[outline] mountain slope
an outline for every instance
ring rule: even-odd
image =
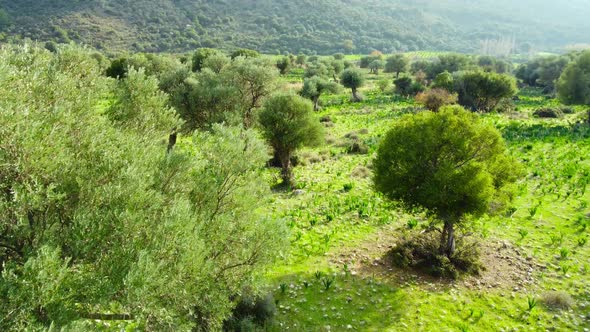
[[[585,32],[590,30],[590,23],[586,18],[590,12],[583,0],[573,0],[562,4],[546,0],[527,0],[516,2],[508,0],[484,0],[480,1],[460,0],[333,0],[314,1],[266,0],[158,0],[0,0],[0,29],[7,33],[5,39],[26,37],[37,40],[77,41],[112,51],[132,50],[137,51],[185,51],[200,47],[216,47],[230,49],[240,47],[256,49],[268,53],[284,52],[329,53],[352,50],[343,48],[345,40],[352,40],[356,53],[365,53],[375,48],[385,52],[409,50],[439,50],[473,52],[479,51],[481,40],[515,38],[517,45],[527,43],[538,49],[548,50],[571,43],[589,43],[590,39]],[[2,24],[2,10],[7,18]]]

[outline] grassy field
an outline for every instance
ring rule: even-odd
[[[362,103],[350,104],[348,92],[322,98],[325,106],[321,114],[327,131],[327,144],[319,148],[301,151],[295,174],[298,190],[291,192],[276,192],[267,213],[284,220],[291,228],[291,252],[267,275],[279,307],[276,322],[269,330],[285,331],[588,331],[590,323],[590,244],[586,243],[590,229],[589,185],[590,181],[590,128],[575,123],[583,116],[580,108],[558,120],[537,119],[532,114],[534,107],[556,104],[532,90],[521,91],[516,111],[510,113],[482,115],[483,120],[493,123],[503,133],[510,150],[524,165],[528,174],[518,185],[518,193],[508,214],[474,220],[469,228],[461,229],[470,241],[477,243],[486,269],[481,276],[464,278],[454,282],[432,278],[417,272],[396,269],[384,256],[399,240],[423,229],[429,222],[424,216],[404,213],[371,189],[371,165],[377,145],[392,123],[404,115],[415,111],[414,101],[397,99],[391,95],[377,91],[374,82],[384,77],[373,75],[363,91],[366,98]],[[571,302],[571,308],[558,308],[563,302]],[[351,148],[354,142],[361,143],[362,149]],[[286,79],[292,84],[297,73]]]

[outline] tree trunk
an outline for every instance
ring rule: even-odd
[[[357,88],[352,88],[353,101],[355,102],[359,102],[360,100],[360,99],[357,92]]]
[[[445,221],[443,231],[441,235],[441,239],[440,248],[441,254],[443,254],[450,258],[455,252],[455,236],[454,223],[449,221]]]
[[[319,96],[313,98],[314,111],[317,112],[319,109]]]
[[[399,78],[400,73],[398,70],[396,73],[396,78]]]
[[[281,153],[280,156],[282,170],[281,168],[281,174],[283,182],[283,184],[287,186],[291,186],[292,184],[292,175],[291,158],[290,153]]]
[[[588,109],[587,114],[588,115],[587,122],[589,126],[590,124],[590,109]]]
[[[173,133],[169,135],[168,147],[167,148],[167,153],[170,153],[173,149],[176,144],[177,140],[177,132],[173,132]]]

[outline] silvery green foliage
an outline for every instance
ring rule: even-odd
[[[167,96],[158,90],[158,81],[139,70],[133,70],[120,82],[102,76],[97,62],[86,50],[64,45],[54,54],[33,46],[5,47],[0,51],[0,158],[0,296],[0,330],[32,330],[53,328],[90,329],[97,323],[84,319],[97,314],[125,316],[134,319],[123,323],[111,323],[110,327],[131,324],[141,329],[164,330],[187,330],[193,328],[219,328],[233,306],[229,298],[239,293],[243,286],[255,286],[256,276],[283,248],[283,228],[274,221],[262,219],[255,208],[265,201],[267,184],[260,172],[267,158],[267,148],[253,132],[237,127],[214,126],[208,133],[197,133],[192,139],[182,139],[172,153],[166,153],[166,137],[181,123],[168,104]]]

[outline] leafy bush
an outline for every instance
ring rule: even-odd
[[[212,71],[217,74],[221,73],[226,67],[230,65],[231,61],[229,57],[224,54],[220,53],[215,53],[217,54],[212,54],[206,58],[202,61],[201,70],[206,68]]]
[[[401,242],[388,253],[389,258],[395,266],[416,268],[437,277],[456,279],[463,273],[477,275],[482,271],[483,267],[479,261],[479,254],[477,245],[474,244],[461,246],[462,248],[449,257],[445,255],[439,254],[439,240],[434,232],[429,232],[413,236],[408,239]]]
[[[111,62],[111,64],[108,69],[107,67],[106,74],[107,76],[113,78],[123,78],[126,76],[128,69],[128,59],[126,58],[119,58]]]
[[[395,89],[396,93],[404,97],[414,96],[426,89],[423,85],[417,82],[412,81],[412,79],[408,77],[402,77],[394,81]]]
[[[486,112],[494,110],[499,103],[504,99],[513,97],[517,93],[516,83],[513,77],[507,75],[488,72],[475,71],[473,72],[467,72],[460,75],[455,79],[454,86],[454,91],[458,93],[459,99],[459,103],[463,106],[477,111]]]
[[[374,60],[374,61],[370,63],[368,67],[369,67],[371,73],[378,75],[380,70],[384,68],[384,62],[381,60]]]
[[[568,105],[577,104],[590,105],[590,51],[585,51],[574,61],[569,64],[565,69],[558,80],[557,87],[558,96],[562,103]]]
[[[249,49],[239,49],[233,52],[232,51],[231,58],[232,60],[238,57],[251,58],[255,58],[260,56],[260,55],[257,51]]]
[[[432,88],[444,89],[450,92],[452,92],[454,88],[454,79],[451,73],[450,73],[446,71],[445,72],[438,74],[434,80],[432,86]]]
[[[543,108],[536,109],[533,113],[534,116],[541,118],[561,118],[563,115],[562,111],[558,108],[543,107]]]
[[[434,112],[438,112],[441,107],[457,103],[458,99],[457,94],[450,94],[447,90],[441,89],[430,89],[425,92],[419,93],[416,97],[416,101],[421,104],[428,109]]]
[[[279,70],[280,74],[283,75],[287,74],[290,71],[291,67],[291,59],[290,61],[289,57],[282,57],[281,59],[277,60],[277,61],[276,65]]]
[[[205,59],[212,55],[220,53],[220,51],[215,49],[209,48],[198,48],[194,53],[192,57],[192,71],[195,72],[201,71],[203,67],[203,63]]]
[[[267,325],[272,321],[277,310],[274,298],[272,293],[263,296],[246,293],[241,296],[237,304],[233,310],[231,317],[224,322],[224,330],[240,332],[245,331],[255,331]]]
[[[391,81],[387,79],[382,79],[376,82],[379,89],[382,93],[386,92],[391,86]]]

